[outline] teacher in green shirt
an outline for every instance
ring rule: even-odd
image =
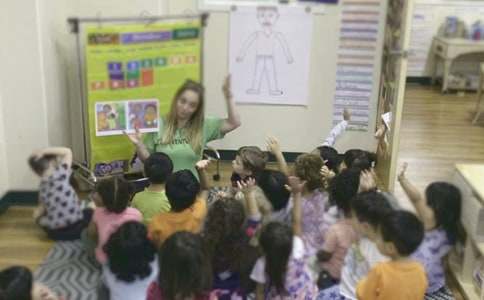
[[[170,111],[160,121],[159,132],[153,133],[141,134],[138,129],[135,134],[126,134],[131,141],[136,147],[137,154],[142,161],[146,160],[152,152],[162,152],[167,154],[172,160],[174,167],[174,171],[185,169],[191,170],[198,179],[198,175],[194,165],[201,159],[203,150],[207,142],[214,140],[223,138],[225,134],[234,130],[241,125],[240,118],[235,109],[235,105],[232,97],[229,74],[227,77],[223,86],[223,92],[226,100],[228,117],[224,119],[212,117],[204,117],[204,111],[205,103],[203,86],[199,83],[188,79],[177,91],[171,105]]]

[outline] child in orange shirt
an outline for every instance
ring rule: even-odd
[[[401,211],[394,211],[385,216],[380,224],[379,233],[376,242],[378,248],[381,253],[391,258],[391,261],[380,263],[374,266],[367,276],[358,283],[357,290],[357,298],[360,300],[387,299],[398,300],[423,300],[427,286],[427,280],[424,268],[420,263],[410,260],[409,257],[418,247],[423,239],[424,233],[423,224],[419,221],[415,215],[409,212]]]
[[[199,196],[200,188],[200,184],[191,171],[187,170],[181,170],[174,173],[167,179],[165,189],[167,197],[171,207],[171,211],[165,213],[161,213],[153,217],[148,230],[148,235],[155,245],[159,248],[164,241],[172,234],[179,231],[186,231],[194,233],[198,233],[201,228],[207,212],[207,208],[205,196]]]

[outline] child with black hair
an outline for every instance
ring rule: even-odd
[[[147,237],[147,231],[145,226],[138,222],[130,221],[123,224],[113,233],[110,236],[103,248],[108,257],[107,262],[103,267],[103,279],[108,289],[111,300],[121,300],[144,299],[146,298],[148,288],[156,279],[158,275],[158,264],[155,246],[151,242]]]
[[[299,179],[295,177],[291,177],[289,181],[293,201],[292,218],[293,219],[292,228],[285,224],[278,222],[270,222],[263,227],[260,237],[260,243],[264,256],[257,261],[252,271],[251,278],[257,283],[256,292],[256,300],[269,299],[315,299],[317,292],[317,287],[314,283],[311,273],[305,261],[306,256],[305,244],[302,238],[301,213],[301,200],[305,182],[301,183]]]
[[[258,185],[265,195],[272,206],[272,211],[266,218],[267,221],[277,221],[281,222],[286,223],[290,222],[290,209],[288,209],[288,204],[290,197],[290,192],[285,188],[288,184],[288,179],[287,175],[280,171],[275,170],[265,169],[261,174],[258,181]]]
[[[178,231],[187,231],[197,233],[201,230],[207,212],[206,197],[206,192],[199,194],[201,187],[199,182],[190,170],[181,170],[174,173],[167,179],[166,186],[166,195],[170,204],[171,208],[170,212],[160,213],[153,217],[148,228],[148,234],[150,238],[158,248],[169,236]]]
[[[164,153],[158,152],[154,152],[144,161],[144,172],[151,184],[143,191],[136,193],[133,199],[131,206],[139,210],[143,216],[143,221],[145,224],[149,224],[153,216],[159,213],[170,211],[170,205],[165,192],[165,183],[168,177],[173,172],[173,164],[169,156]]]
[[[356,291],[356,287],[359,281],[366,276],[372,267],[380,262],[386,261],[389,259],[380,253],[375,243],[377,235],[377,231],[381,221],[382,217],[392,211],[392,207],[386,197],[381,193],[371,190],[357,194],[350,202],[351,212],[351,216],[354,228],[360,237],[348,250],[343,263],[341,274],[340,283],[329,288],[321,290],[317,298],[319,300],[357,300]]]
[[[418,217],[424,223],[425,233],[424,240],[412,257],[421,263],[425,268],[429,285],[426,292],[426,299],[453,299],[452,292],[445,286],[445,273],[442,259],[448,254],[454,244],[456,243],[461,210],[461,194],[458,188],[452,184],[444,182],[435,182],[430,184],[425,191],[425,195],[422,195],[414,185],[405,176],[407,166],[406,162],[398,176],[398,179],[403,189],[414,206]]]
[[[214,274],[213,290],[217,295],[219,300],[242,299],[246,299],[247,294],[251,289],[249,275],[252,268],[258,256],[258,250],[250,245],[250,240],[254,235],[261,221],[261,216],[254,195],[255,179],[250,179],[246,182],[239,182],[239,186],[243,193],[249,213],[247,219],[244,207],[241,202],[233,198],[222,198],[213,203],[209,209],[206,221],[202,235],[209,256],[212,262]]]
[[[38,282],[34,282],[32,273],[28,268],[21,266],[13,266],[0,271],[0,299],[3,300],[63,300],[64,298],[58,296],[47,287]]]
[[[351,117],[349,110],[345,108],[343,111],[343,120],[333,127],[329,134],[326,138],[322,145],[313,150],[312,154],[318,154],[324,162],[324,165],[321,169],[321,174],[323,178],[324,186],[326,189],[329,185],[329,180],[339,173],[339,166],[341,163],[341,157],[336,149],[333,147],[335,143],[337,138],[345,132]]]
[[[380,223],[376,243],[378,248],[381,253],[391,258],[391,261],[380,263],[374,266],[366,277],[358,283],[357,290],[358,300],[389,299],[396,300],[423,299],[428,284],[424,268],[420,263],[411,259],[410,255],[418,248],[424,237],[424,229],[423,224],[419,221],[415,215],[407,211],[397,210],[384,216]]]
[[[123,224],[129,221],[142,221],[142,214],[136,209],[128,206],[131,199],[132,189],[128,182],[121,178],[117,177],[112,177],[101,180],[97,183],[92,197],[96,205],[93,217],[85,235],[84,240],[87,248],[89,248],[92,240],[96,246],[95,253],[97,261],[102,264],[106,263],[107,257],[103,248],[112,233]]]
[[[359,149],[351,149],[344,152],[343,159],[339,167],[340,171],[349,168],[357,168],[363,170],[371,170],[376,164],[376,154],[374,153]]]
[[[39,206],[34,212],[34,217],[36,221],[44,230],[51,239],[56,240],[72,240],[79,239],[81,233],[87,226],[92,216],[92,209],[82,209],[78,196],[74,189],[70,183],[72,160],[72,152],[69,148],[61,147],[53,147],[34,152],[29,158],[28,162],[33,171],[41,178],[39,189]]]
[[[353,169],[347,169],[338,174],[331,182],[329,190],[331,203],[336,205],[339,211],[342,212],[344,217],[340,219],[334,224],[330,226],[326,234],[325,241],[322,247],[317,253],[317,257],[322,269],[319,275],[318,286],[321,289],[326,289],[339,282],[344,259],[348,250],[352,244],[358,240],[358,236],[352,224],[350,203],[353,198],[357,194],[360,183],[360,171]]]
[[[179,231],[168,237],[159,250],[159,273],[158,282],[152,283],[148,291],[147,300],[177,300],[181,299],[202,300],[214,299],[210,296],[210,291],[212,287],[212,270],[209,258],[204,248],[203,240],[199,235],[184,231]]]

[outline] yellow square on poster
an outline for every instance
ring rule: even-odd
[[[177,89],[187,79],[200,81],[201,67],[202,25],[200,19],[170,20],[146,24],[105,25],[101,27],[97,25],[87,26],[85,32],[85,48],[88,128],[89,132],[88,146],[89,166],[98,176],[125,169],[134,152],[134,148],[122,132],[140,126],[148,132],[157,130],[157,118],[166,113]]]

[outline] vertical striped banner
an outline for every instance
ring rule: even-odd
[[[383,0],[346,0],[342,2],[342,11],[339,44],[337,55],[337,65],[336,88],[334,96],[333,113],[333,123],[334,125],[341,121],[344,108],[348,108],[352,115],[349,130],[356,130],[367,131],[369,126],[370,104],[371,98],[375,91],[378,87],[374,84],[373,79],[377,64],[378,37],[383,27],[380,21],[382,13]]]

